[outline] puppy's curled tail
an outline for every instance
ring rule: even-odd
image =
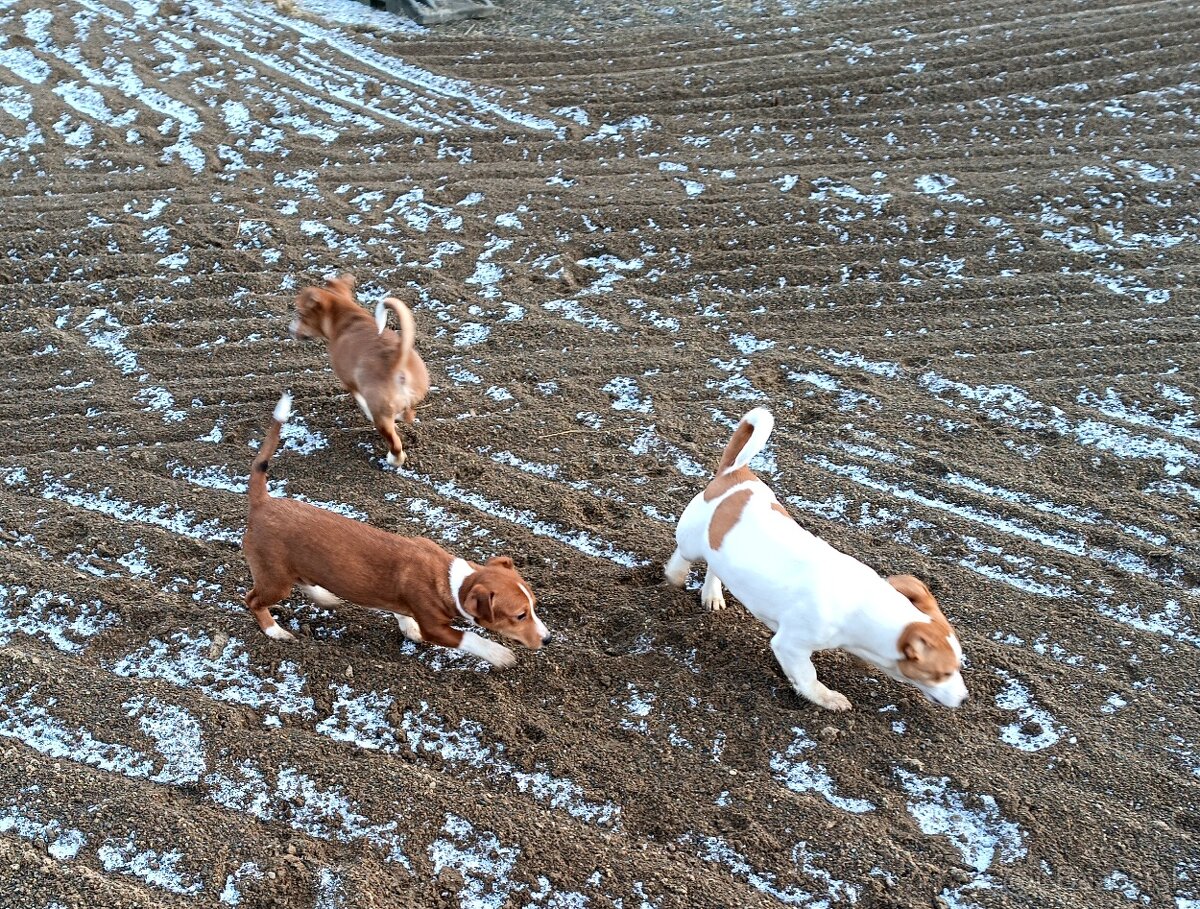
[[[375,316],[378,332],[382,333],[386,326],[387,316],[387,309],[391,309],[398,319],[400,326],[401,347],[397,359],[397,364],[403,363],[413,349],[415,341],[415,322],[408,306],[395,297],[387,297],[376,306]]]
[[[752,410],[742,417],[725,449],[717,470],[718,475],[744,467],[755,456],[763,449],[773,429],[774,419],[770,412],[760,407]]]
[[[249,486],[249,494],[252,501],[258,501],[269,497],[266,477],[268,469],[268,463],[278,446],[283,425],[291,414],[291,394],[284,393],[277,403],[273,413],[273,419],[258,453],[252,464]]]

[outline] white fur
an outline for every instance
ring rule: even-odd
[[[386,458],[388,464],[397,467],[401,467],[407,459],[407,455],[402,451],[398,457],[395,453],[389,452]]]
[[[305,595],[316,604],[325,607],[332,607],[337,605],[341,602],[340,598],[331,593],[324,588],[316,585],[307,585],[301,584],[300,586]]]
[[[419,624],[411,617],[400,613],[396,613],[395,618],[402,634],[410,641],[419,642],[423,640],[420,630]]]
[[[723,595],[721,581],[709,565],[701,593],[701,601],[705,608],[711,611],[718,611],[724,609],[726,605]]]
[[[533,596],[530,590],[522,583],[518,583],[519,587],[526,596],[529,604],[529,613],[533,620],[536,631],[539,637],[544,640],[549,634],[548,629],[536,614],[534,604]]]
[[[278,401],[274,409],[273,414],[274,420],[281,423],[285,423],[290,416],[291,412],[292,398],[290,394],[285,392]]]
[[[772,631],[771,648],[798,694],[827,709],[846,710],[851,702],[818,681],[810,656],[817,650],[843,647],[899,681],[917,686],[929,699],[946,706],[958,706],[968,694],[959,671],[946,682],[932,687],[902,676],[897,665],[904,658],[897,646],[901,634],[909,623],[930,621],[911,602],[865,564],[837,550],[771,507],[777,500],[766,484],[753,480],[736,485],[712,502],[697,494],[682,514],[676,530],[677,549],[666,566],[666,579],[680,587],[686,580],[691,561],[704,559],[708,569],[701,597],[706,609],[723,608],[722,581],[749,610]],[[716,551],[709,546],[709,525],[719,504],[738,490],[749,490],[752,494],[737,522],[726,534]],[[764,445],[773,421],[765,410],[758,410],[753,434],[734,464],[746,463]]]
[[[364,397],[357,392],[353,392],[352,394],[355,401],[367,419],[369,421],[373,422],[373,417],[366,402]]]
[[[470,653],[485,660],[497,668],[508,668],[515,664],[516,660],[515,654],[508,648],[483,638],[473,632],[468,631],[464,633],[458,649],[465,652]]]
[[[295,636],[285,629],[275,623],[273,623],[263,630],[270,638],[278,641],[287,642],[293,642],[296,640]]]
[[[467,613],[463,607],[460,599],[459,592],[464,582],[474,571],[470,564],[462,558],[455,558],[451,563],[449,571],[449,585],[455,607],[459,614],[473,626],[477,624],[474,618]]]
[[[375,320],[377,327],[377,332],[381,334],[385,330],[387,319],[387,308],[385,303],[381,301],[377,305],[375,311]]]
[[[722,473],[727,473],[745,466],[763,449],[774,427],[774,419],[772,414],[764,408],[755,408],[744,415],[741,422],[746,422],[753,427],[752,434],[746,442],[730,467]]]

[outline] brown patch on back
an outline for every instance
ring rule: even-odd
[[[954,632],[928,587],[913,575],[888,576],[887,581],[899,592],[907,597],[917,609],[929,618],[929,622],[912,622],[904,628],[896,644],[903,658],[897,664],[901,673],[911,679],[929,684],[938,684],[959,669],[959,660],[948,639]]]
[[[746,506],[752,496],[752,491],[747,489],[735,493],[729,496],[720,503],[715,510],[708,528],[708,537],[710,548],[715,551],[719,549],[728,533],[739,521]]]
[[[726,474],[718,474],[707,486],[703,495],[705,501],[712,501],[718,498],[735,486],[745,482],[758,480],[757,475],[746,466]]]
[[[771,509],[791,520],[791,516],[786,509],[781,506],[776,500],[771,503]]]

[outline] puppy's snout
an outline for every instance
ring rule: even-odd
[[[551,633],[547,632],[542,636],[541,641],[541,646],[546,646],[550,644],[553,637]]]
[[[949,696],[942,701],[943,705],[953,709],[959,707],[969,699],[969,693],[964,686],[958,691],[949,693]]]

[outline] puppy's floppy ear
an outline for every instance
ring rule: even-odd
[[[488,565],[510,569],[514,568],[514,562],[510,557],[504,556],[494,556],[485,563]]]
[[[465,611],[482,623],[487,623],[493,620],[493,608],[494,592],[485,589],[481,584],[476,584],[468,595],[464,607]]]
[[[323,301],[320,291],[317,288],[309,287],[302,290],[297,297],[295,306],[299,312],[306,315],[318,309]]]
[[[912,575],[888,576],[887,581],[899,592],[905,596],[921,611],[927,614],[938,609],[937,601],[927,586],[920,580]]]
[[[339,285],[347,292],[352,291],[356,285],[356,279],[352,274],[346,273],[339,275],[333,276],[327,279],[327,283],[331,285]]]
[[[935,643],[932,626],[927,623],[913,623],[906,628],[900,639],[899,648],[904,658],[919,663],[933,648]]]

